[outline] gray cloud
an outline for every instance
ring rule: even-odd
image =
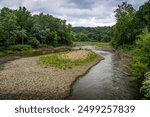
[[[120,4],[123,2],[127,1],[134,6],[134,8],[138,9],[140,5],[149,0],[0,0],[0,8],[5,7],[7,7],[15,9],[19,7],[20,6],[25,6],[30,11],[34,14],[41,13],[41,12],[53,15],[57,17],[65,19],[74,26],[100,26],[111,25],[115,24],[114,10],[117,8],[118,4]]]
[[[8,7],[14,9],[19,7],[17,6],[21,6],[22,5],[22,1],[20,0],[0,0],[0,8],[4,7]]]
[[[95,2],[93,1],[95,0],[69,0],[67,5],[65,6],[72,7],[82,9],[92,9]]]

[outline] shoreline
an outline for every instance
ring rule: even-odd
[[[100,59],[100,56],[97,60],[96,59],[94,63],[93,61],[93,64],[85,71],[86,72],[76,77],[74,81],[72,83],[70,87],[70,91],[68,95],[69,96],[64,97],[65,101],[67,98],[68,100],[71,95],[72,89],[73,91],[73,86],[76,82],[76,81],[80,79],[80,77],[81,77],[87,74],[90,70],[90,69],[99,63],[103,60],[105,59],[102,57]]]
[[[38,99],[65,99],[70,95],[72,88],[73,84],[82,76],[86,74],[91,68],[100,62],[103,58],[99,56],[96,60],[85,65],[77,66],[75,66],[75,68],[65,70],[53,67],[45,68],[37,63],[36,63],[38,59],[40,56],[36,56],[38,57],[33,57],[21,58],[4,64],[4,68],[0,71],[0,79],[1,83],[0,88],[0,99],[7,99],[11,100],[13,99],[17,100],[24,99],[31,99],[29,100]],[[23,67],[21,63],[25,63]]]

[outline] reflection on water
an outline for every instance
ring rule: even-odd
[[[71,96],[67,99],[137,99],[139,98],[138,93],[137,87],[134,81],[131,82],[131,77],[125,75],[125,74],[122,67],[123,65],[121,64],[119,59],[118,56],[113,53],[105,51],[99,50],[98,51],[95,47],[89,46],[82,46],[82,48],[85,48],[90,49],[100,55],[104,57],[105,59],[103,60],[95,66],[84,76],[80,78],[76,82],[72,88]],[[75,47],[74,49],[81,48],[79,47]]]

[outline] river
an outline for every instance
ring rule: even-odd
[[[112,100],[117,99],[122,100],[140,99],[139,93],[137,85],[135,81],[132,81],[132,77],[128,75],[127,74],[123,68],[123,65],[120,60],[117,54],[113,53],[114,52],[105,51],[98,49],[97,49],[93,46],[81,46],[79,47],[74,47],[73,49],[83,48],[90,49],[96,53],[104,57],[104,60],[100,61],[98,64],[91,68],[87,74],[79,78],[74,84],[71,91],[70,96],[66,99],[79,100],[77,99],[84,100],[91,100],[89,99],[96,100],[104,100],[102,99],[108,100]],[[0,57],[0,70],[3,69],[3,65],[8,62],[13,60],[18,59],[21,57],[38,56],[36,55],[48,54],[52,52],[42,52],[38,53],[32,52],[34,53],[30,53],[21,55],[16,55],[6,56]]]
[[[70,95],[68,99],[74,99],[79,100],[77,99],[86,100],[116,100],[114,99],[122,100],[126,100],[139,99],[139,95],[138,88],[135,82],[136,81],[132,81],[132,77],[128,75],[124,72],[122,63],[120,61],[119,56],[114,53],[106,51],[99,50],[92,46],[83,46],[79,47],[75,47],[74,49],[81,48],[91,49],[91,50],[100,55],[104,57],[104,60],[103,60],[93,67],[90,70],[87,74],[82,77],[79,78],[74,84]]]

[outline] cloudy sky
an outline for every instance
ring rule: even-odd
[[[124,1],[124,2],[127,1],[134,6],[134,8],[138,9],[140,5],[149,0],[1,0],[0,1],[0,9],[4,7],[8,7],[13,9],[17,9],[20,6],[25,6],[31,13],[35,14],[43,12],[44,13],[50,14],[57,17],[64,19],[66,19],[68,23],[70,23],[74,26],[84,26],[88,27],[103,26],[110,26],[114,24],[115,24],[114,10],[117,8],[118,4],[120,4]]]

